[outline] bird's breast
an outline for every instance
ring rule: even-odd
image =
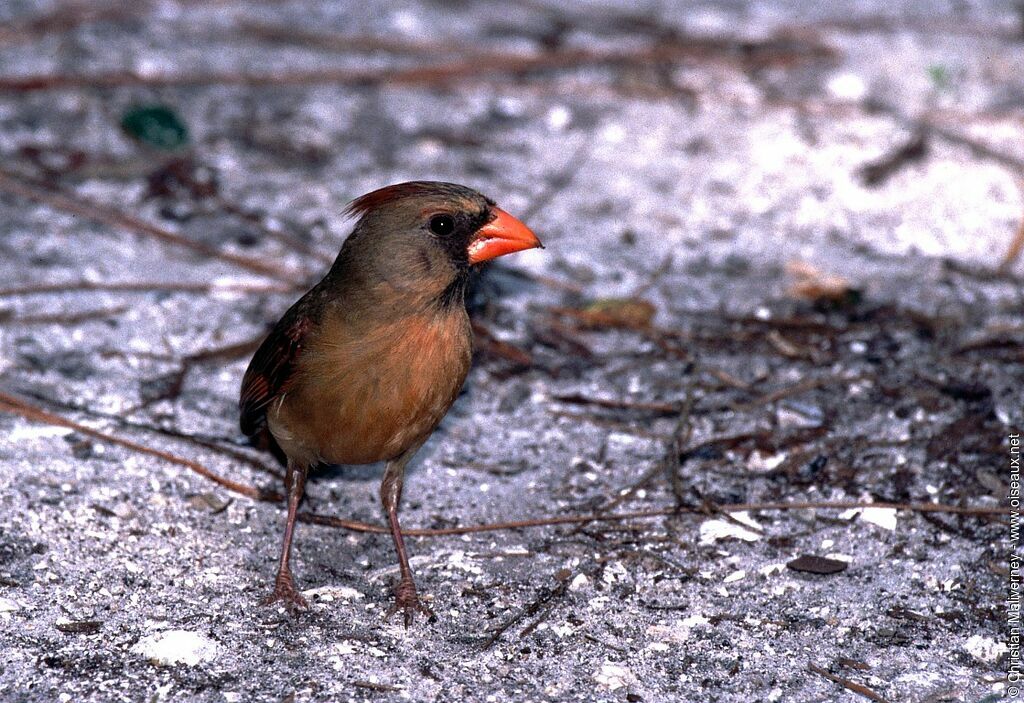
[[[448,312],[410,315],[381,324],[365,324],[347,319],[343,314],[328,316],[318,333],[311,339],[302,356],[294,384],[269,413],[270,428],[286,453],[301,460],[346,464],[364,464],[393,458],[423,440],[435,428],[456,398],[468,372],[471,358],[471,333],[465,312],[460,309]]]

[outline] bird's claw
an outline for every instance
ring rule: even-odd
[[[385,615],[385,619],[389,619],[400,610],[404,613],[404,624],[407,629],[412,625],[415,613],[418,611],[427,617],[429,621],[436,620],[436,615],[420,598],[414,582],[410,579],[402,579],[394,589],[395,602]]]
[[[278,576],[275,582],[275,587],[273,592],[261,601],[261,605],[269,606],[280,603],[293,615],[297,615],[299,611],[303,611],[309,609],[309,603],[296,588],[290,576]]]

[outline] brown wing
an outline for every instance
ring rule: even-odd
[[[243,378],[239,402],[240,414],[240,428],[245,435],[252,437],[263,434],[266,427],[266,408],[282,393],[286,391],[293,376],[296,363],[302,351],[307,333],[314,321],[311,316],[312,311],[307,296],[296,303],[282,318],[256,351]]]

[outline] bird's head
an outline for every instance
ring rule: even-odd
[[[507,254],[543,246],[535,234],[523,223],[497,206],[493,201],[474,190],[461,185],[439,182],[415,181],[388,186],[371,192],[352,201],[345,212],[360,219],[339,255],[339,264],[375,277],[392,288],[444,295],[460,291],[470,267]]]

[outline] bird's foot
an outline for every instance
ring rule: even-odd
[[[414,615],[417,611],[423,614],[431,621],[436,619],[435,614],[420,598],[415,585],[412,579],[402,579],[394,589],[395,602],[385,615],[386,620],[399,611],[403,611],[405,628],[410,627],[413,622]]]
[[[266,607],[281,602],[289,612],[294,615],[309,608],[308,602],[296,588],[290,574],[279,574],[276,579],[274,591],[260,602]]]

